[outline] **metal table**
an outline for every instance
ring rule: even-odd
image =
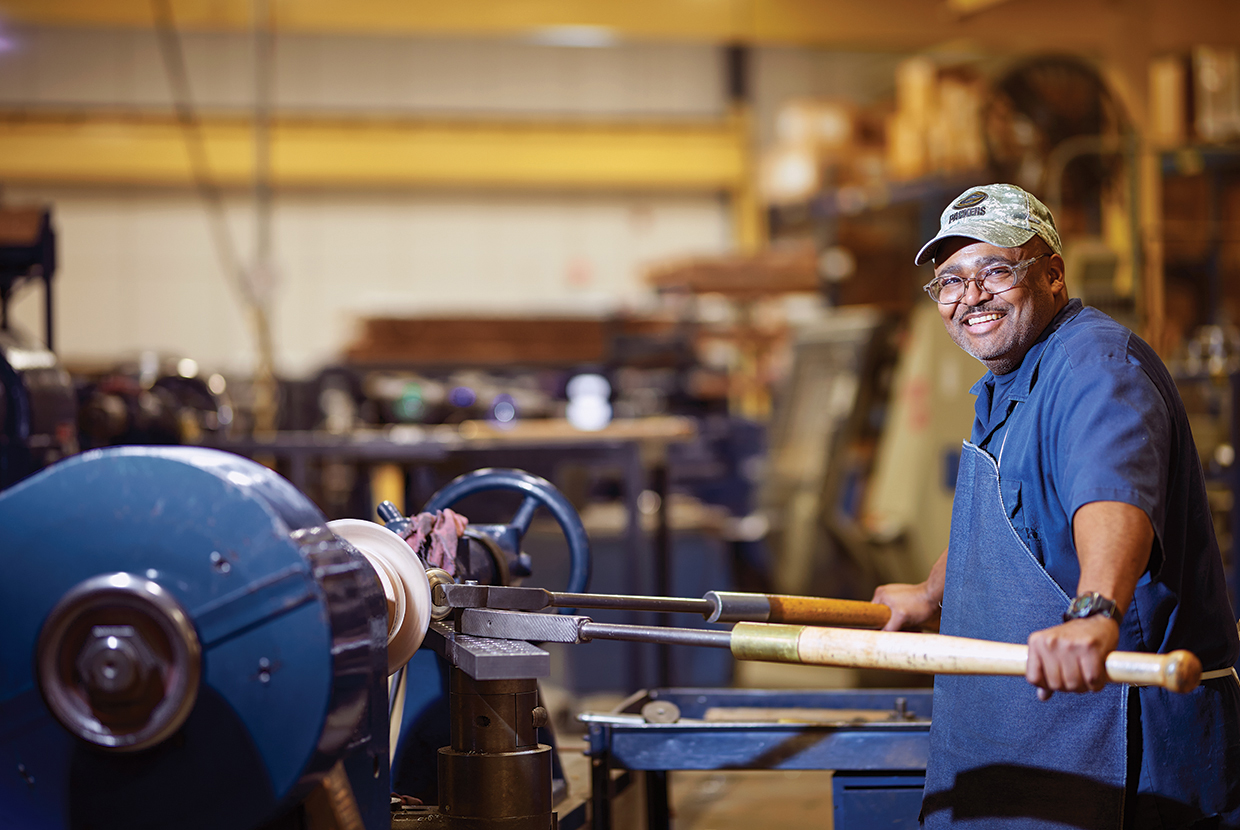
[[[917,827],[927,757],[932,692],[928,689],[895,690],[779,691],[701,689],[659,689],[633,696],[612,713],[581,715],[588,726],[589,753],[592,763],[592,813],[594,830],[611,830],[611,799],[632,783],[632,772],[644,774],[647,791],[647,817],[649,830],[666,830],[669,826],[668,773],[675,770],[833,770],[833,799],[836,827]],[[844,710],[891,710],[891,720],[861,723],[718,722],[705,720],[708,710],[721,708]],[[673,723],[649,723],[638,713],[652,701],[672,702],[680,710],[680,720]]]

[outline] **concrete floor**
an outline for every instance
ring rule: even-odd
[[[831,771],[790,771],[786,772],[679,772],[674,774],[670,785],[674,828],[678,830],[795,830],[799,828],[832,829]]]

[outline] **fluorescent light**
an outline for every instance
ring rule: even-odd
[[[574,48],[601,48],[615,45],[618,39],[613,29],[607,27],[583,25],[562,25],[545,27],[534,30],[530,38],[532,42],[541,45]]]

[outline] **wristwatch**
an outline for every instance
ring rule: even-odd
[[[1113,619],[1117,624],[1121,623],[1123,615],[1115,601],[1105,597],[1097,592],[1090,592],[1076,596],[1063,615],[1064,622],[1076,619],[1099,615]]]

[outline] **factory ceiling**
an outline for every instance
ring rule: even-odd
[[[610,39],[674,39],[719,42],[920,48],[955,39],[1002,43],[1018,48],[1117,48],[1135,37],[1140,51],[1176,50],[1199,44],[1223,45],[1240,43],[1234,0],[887,0],[878,3],[853,0],[467,0],[349,0],[271,0],[278,29],[290,32],[335,32],[440,36],[455,35],[515,37],[569,45],[602,45]],[[151,0],[2,0],[0,13],[14,24],[143,27],[152,25]],[[233,30],[250,28],[255,0],[172,0],[180,27],[202,30]]]
[[[410,37],[490,37],[569,46],[600,46],[619,41],[667,40],[683,42],[952,51],[1013,55],[1054,50],[1098,56],[1137,124],[1143,123],[1150,58],[1200,45],[1240,45],[1234,0],[697,0],[175,0],[0,0],[0,31],[25,27],[153,28],[157,16],[183,31],[249,31],[260,13],[277,33],[315,35],[386,35]],[[739,239],[748,250],[760,239],[753,186],[751,121],[742,109],[699,123],[596,123],[429,119],[318,119],[277,112],[263,140],[270,151],[269,181],[274,187],[341,188],[479,187],[483,188],[706,191],[731,193]],[[11,106],[0,109],[0,182],[33,184],[189,186],[199,179],[186,147],[195,145],[216,186],[246,188],[254,180],[258,137],[248,117],[206,113],[191,132],[169,112]]]

